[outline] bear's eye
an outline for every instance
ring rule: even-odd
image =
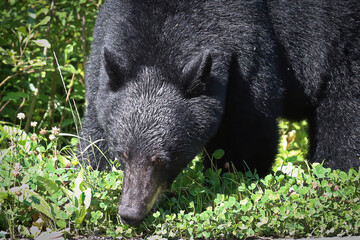
[[[118,152],[118,154],[121,160],[126,161],[129,159],[128,154],[125,152]]]
[[[152,156],[150,159],[152,165],[164,165],[167,161],[166,159],[158,157],[159,156]]]

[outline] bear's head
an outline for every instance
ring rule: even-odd
[[[222,113],[221,102],[209,94],[209,87],[212,81],[211,73],[212,59],[208,50],[199,54],[182,67],[178,74],[174,73],[164,74],[164,67],[150,66],[139,66],[135,72],[129,72],[129,68],[114,54],[104,47],[103,58],[103,65],[107,78],[104,94],[108,96],[102,98],[107,107],[98,107],[98,113],[106,134],[111,153],[120,161],[124,169],[124,178],[122,194],[119,206],[119,214],[125,223],[135,226],[140,224],[152,207],[158,195],[166,189],[180,172],[202,149],[205,143],[216,133]]]

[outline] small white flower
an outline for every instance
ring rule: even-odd
[[[25,119],[25,114],[23,113],[18,113],[17,116],[17,118],[21,120],[24,119]]]
[[[30,125],[32,126],[30,127],[36,127],[37,126],[37,122],[35,121],[33,123],[32,121]]]
[[[51,131],[53,135],[59,135],[60,131],[61,130],[57,127],[52,127],[52,130]]]
[[[14,169],[12,170],[12,174],[13,176],[17,176],[21,174],[22,166],[21,167],[20,163],[15,163],[14,165]]]
[[[52,141],[56,138],[55,135],[51,134],[49,137],[50,140]]]
[[[30,140],[35,141],[39,140],[38,139],[37,134],[33,133],[34,134],[31,134]]]
[[[19,187],[13,187],[8,190],[10,191],[8,192],[13,193],[18,197],[19,201],[23,202],[23,200],[28,198],[29,196],[30,198],[28,191],[25,191],[30,189],[28,185],[27,184],[23,184]]]

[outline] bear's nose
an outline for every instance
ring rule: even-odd
[[[138,220],[140,219],[136,219],[128,216],[121,216],[120,214],[121,220],[124,224],[127,224],[134,227],[138,226],[142,221],[142,219]]]
[[[119,209],[119,214],[122,222],[131,226],[137,226],[142,222],[144,218],[143,214],[141,214],[139,210],[130,207],[126,207],[120,206]]]

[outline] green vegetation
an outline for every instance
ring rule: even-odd
[[[271,174],[260,180],[256,174],[235,172],[221,174],[221,170],[211,169],[204,171],[199,156],[180,174],[169,191],[160,198],[151,213],[140,227],[134,228],[121,224],[117,212],[123,175],[118,162],[113,162],[112,172],[99,172],[88,167],[81,166],[75,156],[77,130],[80,125],[78,116],[82,114],[84,101],[83,70],[83,58],[88,54],[92,29],[100,2],[82,0],[73,2],[62,0],[56,1],[54,5],[44,0],[33,1],[29,0],[21,1],[8,0],[0,3],[1,26],[0,31],[0,184],[0,237],[13,237],[44,238],[83,235],[97,235],[152,238],[221,238],[272,237],[289,236],[293,237],[310,236],[339,236],[360,234],[360,170],[351,170],[347,173],[338,170],[332,171],[317,164],[309,167],[305,162],[308,139],[306,134],[307,126],[306,121],[293,123],[284,120],[278,121],[281,137],[278,154]],[[212,157],[221,158],[222,152],[217,150]]]
[[[17,113],[24,112],[27,117],[24,128],[27,132],[30,128],[30,121],[37,121],[40,128],[56,126],[60,127],[62,131],[75,132],[75,127],[79,125],[78,115],[82,116],[84,100],[84,58],[89,54],[92,31],[100,2],[83,0],[77,1],[69,1],[63,0],[51,1],[41,0],[37,1],[31,0],[18,1],[12,0],[0,1],[0,117],[1,123],[15,123]]]
[[[351,170],[347,173],[338,170],[332,171],[315,163],[311,169],[303,160],[304,148],[306,144],[305,130],[307,122],[297,123],[281,122],[282,140],[279,147],[280,151],[274,166],[275,171],[261,180],[253,173],[229,172],[221,175],[221,170],[209,169],[205,171],[198,157],[183,171],[165,195],[156,204],[153,212],[138,229],[121,224],[117,212],[123,174],[117,162],[113,162],[112,172],[101,172],[80,165],[72,151],[75,147],[67,146],[59,149],[58,138],[69,138],[68,134],[61,134],[56,126],[50,131],[35,132],[39,127],[33,127],[34,133],[25,133],[21,127],[26,119],[21,119],[18,126],[1,126],[1,141],[2,146],[0,176],[0,227],[2,236],[44,237],[48,236],[99,235],[131,237],[155,237],[212,238],[218,237],[237,238],[268,236],[276,237],[285,236],[297,237],[304,236],[339,236],[360,234],[360,216],[359,185],[360,171]],[[220,159],[221,150],[212,155]],[[17,115],[22,118],[22,114]]]

